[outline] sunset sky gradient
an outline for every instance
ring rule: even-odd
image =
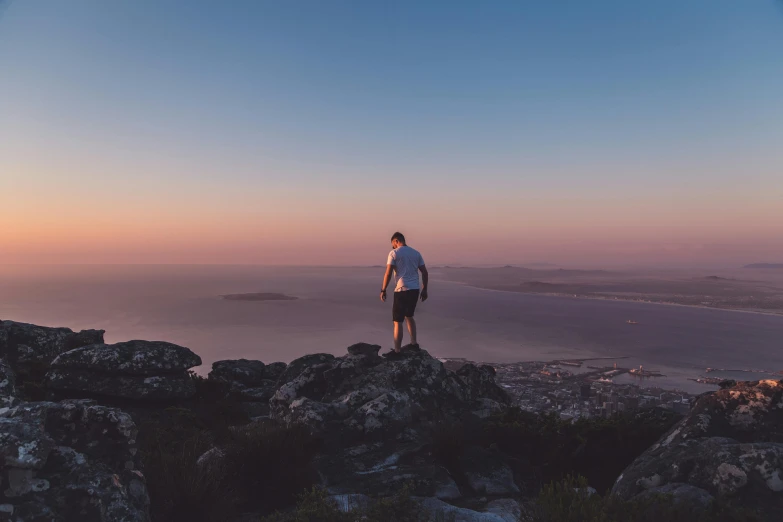
[[[0,263],[238,263],[332,265],[383,264],[393,231],[402,230],[431,263],[470,264],[552,262],[569,266],[612,264],[735,264],[783,261],[783,7],[779,1],[695,0],[559,2],[203,1],[0,1]]]

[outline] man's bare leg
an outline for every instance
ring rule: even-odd
[[[402,342],[403,336],[403,329],[402,322],[394,322],[394,351],[398,353],[401,351]]]
[[[412,317],[406,317],[405,319],[407,324],[410,335],[412,345],[417,345],[417,332],[415,319]]]

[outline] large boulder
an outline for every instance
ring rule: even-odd
[[[108,375],[130,375],[149,376],[181,373],[202,363],[201,358],[187,348],[166,342],[133,340],[109,345],[105,344],[96,344],[71,350],[60,355],[52,361],[51,368],[66,370],[87,370]]]
[[[707,496],[730,496],[741,505],[759,510],[771,520],[783,510],[783,382],[771,380],[740,383],[701,397],[686,417],[630,465],[616,481],[612,493],[627,499],[647,495],[652,491],[668,491],[679,492],[679,501],[689,502],[695,506],[703,505]]]
[[[293,365],[303,366],[296,377],[287,382],[285,375],[270,403],[272,417],[285,422],[307,422],[315,432],[334,431],[333,425],[339,425],[346,430],[365,435],[377,433],[384,437],[392,436],[414,421],[441,419],[450,415],[457,417],[471,409],[470,401],[490,395],[508,404],[508,398],[489,378],[478,387],[471,381],[464,382],[424,350],[403,352],[399,357],[391,359],[378,358],[375,353],[351,353],[340,358],[313,356],[305,366],[301,358],[290,365],[287,374]]]
[[[460,498],[463,493],[449,471],[436,461],[431,450],[433,427],[443,421],[459,422],[471,415],[475,401],[485,400],[500,405],[488,396],[501,400],[508,406],[508,399],[494,383],[492,373],[482,374],[482,379],[464,381],[424,350],[408,350],[392,357],[379,357],[376,345],[359,344],[350,347],[347,355],[340,357],[313,357],[305,361],[298,360],[297,377],[283,381],[270,401],[271,417],[284,423],[304,425],[322,437],[325,455],[318,460],[316,467],[324,485],[331,494],[387,495],[408,484],[414,495],[450,499]],[[475,468],[476,486],[485,494],[518,494],[511,469],[494,459]]]
[[[77,333],[68,328],[57,328],[47,327],[7,320],[2,320],[0,324],[0,357],[6,358],[9,363],[23,368],[35,364],[46,365],[63,352],[83,346],[104,342],[104,330],[83,330]]]
[[[239,359],[237,360],[221,360],[213,363],[211,372],[208,374],[208,378],[219,381],[242,386],[253,387],[261,385],[266,379],[264,362],[255,360]]]
[[[136,340],[109,345],[97,344],[79,348],[63,353],[51,362],[51,368],[46,377],[47,388],[72,395],[96,395],[134,399],[159,400],[174,400],[192,397],[196,394],[195,384],[186,370],[201,363],[201,358],[187,348],[164,342]]]
[[[64,522],[75,520],[86,522],[148,522],[149,499],[136,447],[136,427],[130,416],[120,410],[97,405],[90,401],[76,401],[23,403],[0,413],[0,506],[0,519],[22,522]]]
[[[208,375],[209,380],[224,384],[228,387],[228,393],[239,402],[242,409],[250,418],[258,418],[268,416],[269,412],[269,400],[274,394],[278,387],[277,381],[286,369],[287,364],[278,362],[265,365],[262,361],[242,359],[236,360],[221,360],[213,363],[212,369]]]
[[[47,373],[46,384],[49,389],[66,392],[99,396],[106,396],[131,399],[152,400],[185,399],[194,396],[196,392],[195,385],[192,378],[187,374],[143,376],[139,375],[114,375],[77,369],[71,370],[52,369]]]
[[[334,355],[322,353],[316,354],[309,354],[296,359],[289,363],[286,368],[281,374],[277,382],[279,386],[285,384],[296,378],[307,368],[314,365],[329,362],[335,359]]]
[[[471,363],[467,363],[455,372],[466,385],[467,394],[470,400],[482,398],[490,399],[502,403],[508,403],[510,398],[507,392],[495,384],[495,377],[496,371],[492,366],[486,365],[477,366]]]

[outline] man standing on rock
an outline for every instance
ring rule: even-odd
[[[413,317],[419,296],[422,302],[428,298],[428,272],[420,253],[407,245],[403,233],[395,232],[391,238],[392,250],[388,255],[387,264],[380,295],[382,301],[386,302],[386,290],[394,272],[396,283],[394,292],[393,311],[394,333],[394,353],[401,353],[403,333],[403,320],[407,323],[411,339],[411,347],[418,348],[416,323]],[[422,287],[419,283],[419,270],[422,275]]]

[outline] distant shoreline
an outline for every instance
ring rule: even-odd
[[[597,296],[576,295],[572,294],[551,293],[519,291],[512,289],[503,289],[483,287],[457,281],[447,281],[482,290],[489,291],[519,294],[535,296],[553,297],[574,299],[578,299],[617,302],[621,301],[630,303],[659,305],[664,306],[675,306],[702,309],[746,313],[771,316],[779,317],[783,317],[783,311],[778,312],[772,311],[758,310],[735,308],[725,308],[702,305],[696,305],[667,302],[644,301],[625,298],[620,297],[616,298],[609,298]]]

